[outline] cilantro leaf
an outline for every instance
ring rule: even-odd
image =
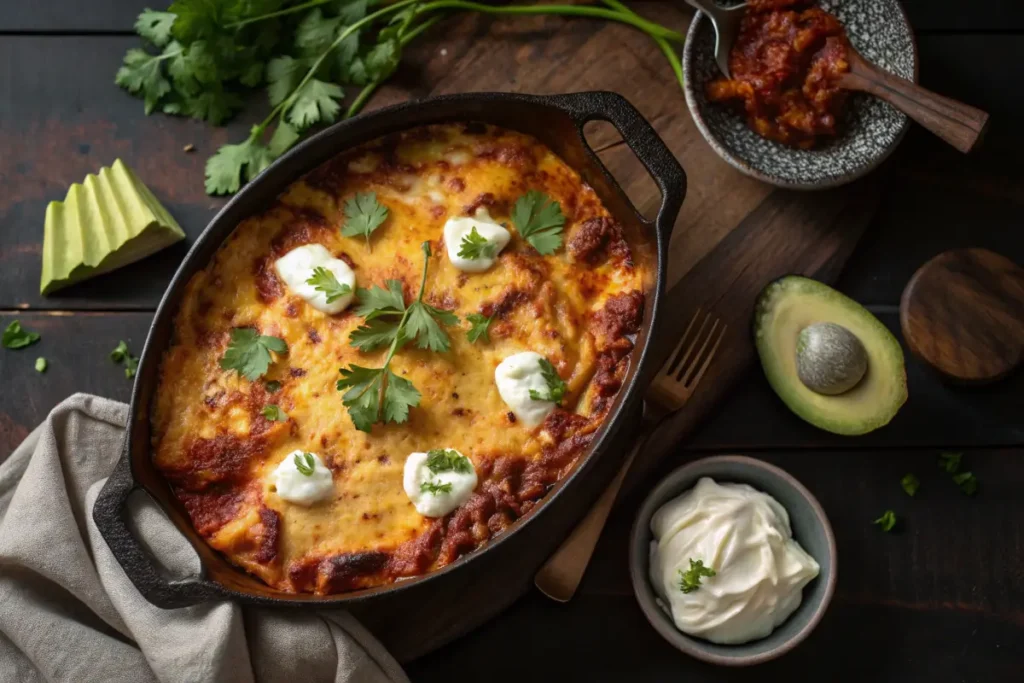
[[[123,363],[126,378],[131,379],[136,373],[138,365],[138,359],[131,354],[126,343],[122,339],[115,348],[109,355],[111,359],[114,363]]]
[[[112,361],[116,363],[122,362],[128,354],[129,352],[126,342],[121,340],[114,350],[109,354]]]
[[[401,45],[397,38],[390,38],[377,43],[366,55],[363,60],[368,78],[372,81],[381,81],[390,77],[398,67],[401,57]]]
[[[176,17],[173,12],[159,12],[146,8],[138,17],[134,25],[135,31],[143,38],[149,41],[158,47],[164,47],[171,39],[171,29]]]
[[[416,341],[417,348],[441,352],[447,352],[450,347],[450,341],[447,335],[438,322],[448,325],[458,324],[458,317],[449,311],[435,308],[417,300],[409,306],[405,333],[409,339]]]
[[[409,408],[418,406],[421,398],[421,394],[410,381],[395,375],[390,369],[386,371],[387,381],[384,395],[383,408],[384,422],[405,423],[408,419]]]
[[[152,112],[161,98],[171,91],[171,84],[163,74],[160,57],[148,54],[143,50],[134,48],[127,51],[122,64],[115,77],[116,84],[135,94],[141,95],[144,100],[144,110],[147,115]]]
[[[267,65],[268,96],[271,105],[276,106],[285,101],[299,84],[308,66],[304,61],[296,59],[290,56],[281,56],[270,60]]]
[[[338,15],[346,25],[350,25],[366,17],[369,0],[342,0],[338,9]]]
[[[35,370],[40,373],[45,372],[48,366],[46,358],[42,357],[38,357],[35,362]]]
[[[242,108],[243,104],[242,98],[235,93],[224,91],[223,89],[211,88],[205,90],[194,97],[186,98],[184,102],[184,113],[195,119],[208,121],[217,127],[232,117]]]
[[[319,122],[333,123],[340,109],[340,104],[336,101],[344,98],[344,93],[340,86],[315,78],[311,78],[291,95],[293,101],[287,113],[287,121],[301,130]]]
[[[490,339],[488,330],[490,325],[493,320],[493,316],[487,317],[479,313],[473,313],[466,316],[466,320],[471,323],[471,328],[467,333],[467,337],[470,342],[474,343],[481,339],[486,343],[490,343]]]
[[[453,487],[452,483],[440,483],[432,481],[422,482],[420,489],[421,493],[428,493],[435,496],[442,493],[450,493]]]
[[[375,193],[358,193],[346,202],[344,212],[346,219],[341,231],[343,236],[353,237],[359,235],[364,235],[368,249],[369,247],[370,234],[383,224],[387,218],[389,211],[387,207],[379,204]]]
[[[949,474],[955,474],[960,468],[962,457],[962,453],[954,452],[944,452],[939,454],[939,467]]]
[[[303,452],[302,454],[295,454],[294,459],[294,463],[299,473],[305,476],[312,476],[316,467],[316,461],[311,453],[307,452]]]
[[[218,31],[219,21],[218,11],[221,7],[221,3],[208,0],[174,0],[167,11],[177,16],[171,27],[171,34],[182,43],[188,43],[214,35]]]
[[[325,18],[320,8],[315,8],[305,15],[295,29],[295,45],[304,56],[311,57],[317,56],[330,47],[342,22],[341,17]]]
[[[901,480],[901,485],[903,489],[909,496],[913,497],[919,488],[920,482],[916,476],[912,474],[906,474]]]
[[[427,466],[430,471],[436,474],[445,471],[453,471],[459,473],[470,473],[473,469],[472,464],[468,458],[457,451],[453,449],[432,449],[427,452]]]
[[[386,281],[388,290],[375,285],[368,289],[361,288],[357,290],[357,296],[360,304],[356,309],[355,313],[369,321],[379,317],[391,315],[402,315],[405,311],[403,285],[400,280],[390,279]]]
[[[705,566],[702,560],[693,560],[692,557],[689,561],[690,566],[688,570],[679,569],[679,588],[685,595],[700,589],[701,581],[703,577],[713,577],[717,574],[715,570]]]
[[[368,352],[384,346],[390,345],[394,340],[400,329],[400,322],[393,322],[378,318],[368,322],[351,332],[349,339],[350,345],[364,352]]]
[[[962,492],[969,496],[973,495],[977,492],[978,484],[977,479],[973,473],[969,471],[957,474],[951,478],[959,486]]]
[[[42,336],[38,333],[24,330],[20,322],[16,320],[10,323],[5,329],[2,336],[2,347],[9,349],[18,349],[26,347],[39,341]]]
[[[273,404],[269,404],[264,406],[261,412],[263,417],[270,421],[279,421],[284,422],[288,420],[288,415],[277,405]]]
[[[541,358],[539,362],[541,373],[548,387],[548,392],[546,395],[532,389],[528,392],[532,400],[556,402],[556,404],[561,402],[568,388],[565,382],[561,378],[552,364],[545,358]]]
[[[469,233],[463,236],[458,254],[459,257],[473,260],[480,259],[490,259],[494,257],[497,251],[497,245],[482,236],[474,225]]]
[[[125,357],[124,364],[124,373],[126,378],[130,379],[134,377],[137,371],[139,360],[130,354]]]
[[[373,423],[378,421],[381,400],[380,391],[384,372],[383,368],[368,368],[355,365],[340,370],[341,377],[336,384],[337,391],[347,390],[342,397],[343,405],[347,407],[351,419],[357,430],[370,433]]]
[[[342,297],[352,293],[351,286],[339,282],[333,272],[328,270],[322,266],[317,266],[313,271],[311,275],[306,281],[306,283],[314,286],[314,290],[324,293],[326,298],[326,303],[330,304]]]
[[[277,337],[260,335],[254,328],[236,328],[231,331],[230,342],[220,362],[220,367],[225,370],[234,370],[251,381],[254,381],[266,373],[272,360],[271,351],[281,355],[287,352],[287,345],[284,340]]]
[[[890,532],[895,527],[896,521],[896,514],[891,510],[886,510],[879,519],[874,520],[874,524],[878,525],[884,532]]]
[[[549,255],[562,246],[562,234],[565,218],[558,203],[542,192],[531,190],[515,202],[511,215],[512,220],[519,233],[542,255]]]
[[[274,132],[268,144],[269,153],[275,158],[281,155],[297,142],[300,137],[300,133],[292,126],[284,121],[280,121],[276,127]]]
[[[242,143],[222,145],[207,162],[205,167],[206,181],[206,191],[210,194],[231,194],[239,189],[242,179],[251,180],[270,164],[272,157],[269,150],[257,141],[250,139]]]

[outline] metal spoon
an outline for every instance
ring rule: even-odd
[[[884,100],[960,151],[966,153],[973,150],[986,132],[989,117],[986,112],[927,90],[908,80],[897,77],[869,62],[850,45],[849,52],[850,70],[839,79],[838,86],[846,90],[864,92]],[[722,8],[712,0],[684,0],[707,15],[716,32],[715,61],[726,78],[732,78],[729,68],[729,55],[739,33],[740,23],[747,7],[746,3],[731,8]]]
[[[710,20],[716,33],[715,56],[716,62],[722,72],[727,78],[731,78],[729,66],[729,57],[731,49],[739,33],[741,21],[748,5],[745,3],[733,7],[725,8],[718,5],[712,0],[685,0],[688,4],[704,13]]]

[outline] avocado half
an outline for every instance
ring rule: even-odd
[[[755,342],[765,375],[773,390],[796,415],[819,428],[842,435],[861,435],[886,425],[897,413],[908,397],[903,350],[894,335],[864,307],[823,283],[800,276],[786,276],[769,284],[760,294],[755,308],[754,327]],[[840,395],[824,395],[811,390],[798,377],[796,365],[798,335],[806,326],[822,322],[831,322],[845,327],[860,340],[867,352],[868,361],[866,374],[856,386]]]

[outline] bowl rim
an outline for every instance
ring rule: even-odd
[[[671,471],[647,494],[639,508],[631,528],[629,546],[629,570],[634,595],[645,617],[658,633],[675,648],[686,654],[709,663],[727,666],[748,666],[763,663],[784,655],[806,639],[821,621],[833,597],[837,580],[837,551],[834,533],[830,521],[816,497],[792,475],[775,465],[759,459],[742,455],[715,455],[694,460]],[[694,469],[721,464],[737,464],[765,471],[793,489],[807,501],[824,532],[830,564],[823,593],[808,621],[798,632],[777,647],[757,654],[728,656],[710,653],[701,645],[704,641],[679,631],[656,602],[657,596],[648,578],[649,554],[640,551],[639,538],[649,535],[649,522],[655,511],[655,499],[659,508],[668,493],[679,486],[678,481]]]
[[[834,178],[811,182],[792,182],[765,174],[728,150],[720,143],[707,125],[700,112],[694,91],[692,75],[692,57],[696,34],[707,18],[702,11],[696,10],[687,31],[682,54],[682,69],[684,76],[684,96],[692,119],[704,139],[721,158],[734,168],[751,177],[779,188],[802,190],[822,190],[845,185],[861,178],[877,168],[894,153],[910,128],[911,120],[906,114],[900,130],[890,145],[876,158],[854,170]],[[903,22],[909,29],[914,67],[914,83],[919,82],[920,57],[916,34],[905,9],[899,0],[894,0],[894,5],[900,12]]]

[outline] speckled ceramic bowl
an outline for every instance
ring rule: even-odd
[[[704,137],[727,162],[744,173],[776,186],[800,189],[819,189],[840,185],[861,177],[879,165],[895,149],[909,126],[909,119],[901,112],[874,97],[860,93],[851,94],[838,136],[834,140],[824,141],[812,150],[802,150],[764,139],[749,129],[743,116],[727,104],[709,103],[705,96],[705,84],[721,76],[713,57],[714,31],[709,19],[698,11],[689,29],[683,54],[686,100],[693,118]],[[836,16],[844,26],[852,44],[867,60],[901,77],[917,81],[918,57],[913,33],[899,0],[819,0],[819,5]]]
[[[766,462],[743,456],[729,455],[700,459],[673,471],[651,492],[643,503],[633,525],[630,544],[630,571],[634,592],[641,608],[654,628],[677,649],[696,658],[715,664],[735,666],[753,665],[773,659],[789,651],[805,639],[820,621],[830,603],[836,583],[836,546],[831,526],[820,504],[807,489],[788,473]],[[788,512],[794,537],[820,565],[820,574],[804,588],[802,602],[795,612],[767,637],[740,645],[720,645],[687,635],[677,630],[669,614],[661,605],[649,578],[649,554],[653,536],[650,529],[651,518],[662,505],[693,487],[705,475],[720,483],[745,483],[775,498]]]

